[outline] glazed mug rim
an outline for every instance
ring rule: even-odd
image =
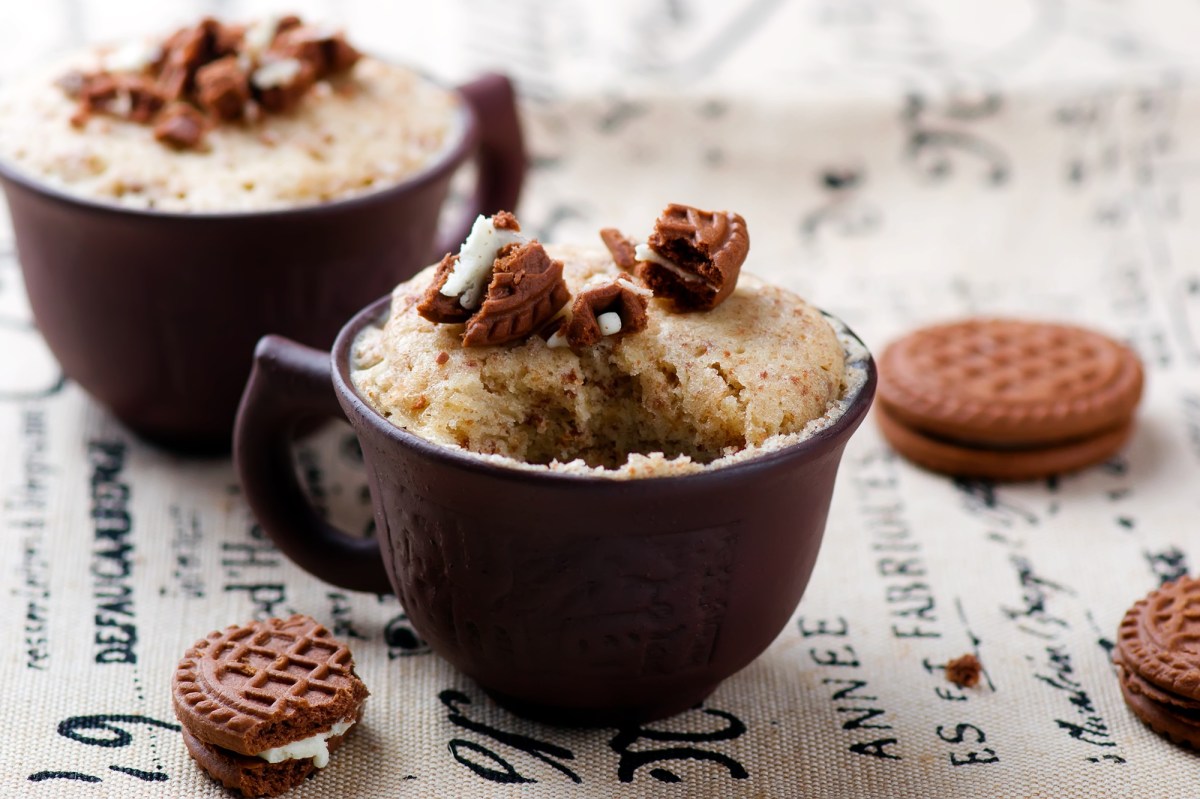
[[[798,442],[756,454],[736,463],[681,474],[653,475],[625,478],[555,471],[489,460],[479,454],[432,442],[390,422],[357,391],[351,378],[351,349],[360,332],[371,324],[385,319],[393,298],[390,293],[365,306],[342,327],[330,351],[333,383],[348,419],[367,425],[399,446],[408,448],[447,466],[506,479],[545,485],[611,486],[616,487],[652,482],[656,485],[687,483],[696,484],[747,477],[798,458],[817,457],[841,442],[847,429],[852,433],[871,406],[877,382],[877,368],[874,358],[859,336],[837,317],[822,310],[822,314],[840,324],[846,334],[862,347],[862,356],[848,364],[860,365],[867,374],[840,416],[830,424]]]

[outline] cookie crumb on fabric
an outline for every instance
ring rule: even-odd
[[[979,683],[982,670],[982,664],[974,654],[968,653],[948,662],[945,667],[945,676],[948,681],[962,687],[973,687]]]

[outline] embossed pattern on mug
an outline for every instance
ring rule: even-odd
[[[387,535],[406,569],[399,577],[401,601],[413,622],[427,637],[437,638],[439,631],[454,631],[451,646],[488,662],[502,662],[536,672],[550,664],[572,663],[571,673],[605,677],[667,675],[703,668],[710,662],[727,608],[737,530],[727,526],[664,533],[624,531],[618,536],[574,539],[560,534],[549,544],[535,534],[496,522],[492,534],[468,536],[460,523],[464,510],[449,511],[422,501],[420,509],[405,508],[387,523]]]

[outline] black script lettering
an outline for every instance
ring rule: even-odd
[[[86,745],[104,748],[122,748],[130,745],[135,737],[125,726],[144,725],[154,729],[159,728],[177,732],[181,729],[178,725],[142,715],[110,714],[99,714],[69,717],[56,727],[59,735]],[[33,782],[61,779],[93,783],[103,781],[99,777],[74,771],[58,770],[44,770],[29,775],[27,779]],[[146,781],[166,781],[170,777],[160,769],[152,772],[126,766],[110,765],[108,769]]]
[[[966,758],[960,758],[956,753],[952,752],[949,755],[949,759],[952,766],[959,766],[975,764],[986,764],[999,762],[999,758],[996,754],[994,750],[989,747],[986,747],[978,752],[973,751],[968,752]],[[983,753],[983,757],[979,756]]]
[[[133,740],[133,735],[121,726],[141,724],[176,731],[181,730],[178,725],[142,715],[100,714],[70,717],[58,725],[58,734],[81,743],[93,746],[114,748],[129,746]],[[91,732],[102,732],[107,734],[102,736],[90,735]]]
[[[888,746],[894,746],[898,744],[898,739],[894,738],[887,738],[869,742],[858,743],[850,745],[849,750],[856,754],[891,760],[902,760],[901,756],[888,751]]]
[[[923,628],[919,626],[903,627],[894,624],[891,628],[894,637],[903,639],[908,638],[941,638],[940,632]]]
[[[954,733],[947,735],[945,726],[938,726],[935,732],[940,739],[948,743],[961,743],[966,742],[968,733],[973,737],[972,743],[982,743],[986,741],[986,737],[983,731],[974,725],[968,724],[957,724],[954,729]]]
[[[331,603],[330,613],[333,619],[333,636],[343,639],[369,640],[367,636],[361,633],[355,626],[351,617],[352,609],[347,595],[339,592],[330,592],[326,594]]]
[[[827,620],[821,619],[816,621],[815,626],[811,629],[805,627],[805,619],[802,617],[797,620],[797,625],[802,636],[807,638],[808,637],[823,635],[842,637],[846,636],[848,632],[848,625],[845,617],[838,617],[837,622],[839,626],[835,629],[831,629]]]
[[[129,540],[133,527],[133,519],[128,509],[131,493],[129,486],[121,478],[125,466],[126,446],[123,442],[107,442],[93,441],[88,446],[88,461],[92,468],[91,481],[91,516],[93,520],[95,546],[89,571],[93,579],[92,596],[95,602],[93,642],[95,646],[94,659],[96,663],[137,664],[136,646],[138,639],[133,584],[134,560],[134,546]]]
[[[926,569],[919,558],[896,559],[892,558],[880,558],[877,562],[877,568],[880,575],[885,577],[896,576],[904,576],[921,577],[926,575]]]
[[[672,761],[694,761],[714,763],[724,767],[732,779],[746,779],[750,775],[742,764],[730,756],[691,745],[667,747],[635,752],[631,747],[641,741],[652,741],[658,743],[697,744],[737,739],[746,732],[746,725],[730,712],[706,708],[699,711],[702,715],[721,719],[726,723],[723,728],[706,732],[685,732],[665,731],[637,725],[620,728],[617,734],[610,742],[610,748],[620,756],[618,767],[618,780],[624,783],[632,782],[638,770],[649,765]],[[682,782],[681,776],[659,765],[647,773],[657,781],[669,783]]]
[[[471,705],[472,701],[465,693],[448,688],[439,693],[438,698],[450,712],[447,719],[456,726],[484,736],[501,745],[513,748],[550,766],[575,783],[579,783],[583,780],[572,770],[559,761],[575,759],[573,752],[563,747],[520,734],[504,731],[467,717],[463,708]],[[476,775],[493,782],[510,783],[527,783],[538,781],[522,775],[498,753],[480,744],[457,738],[451,742],[450,751],[457,761],[468,767]],[[499,771],[462,756],[463,749],[482,755],[503,768]]]
[[[818,649],[810,649],[810,656],[815,664],[821,666],[833,666],[857,668],[862,666],[852,647],[847,645],[840,654],[837,650],[824,650],[822,655]],[[844,652],[846,659],[840,659]]]
[[[274,609],[288,600],[284,584],[273,583],[275,584],[228,584],[223,587],[226,592],[243,591],[247,593],[251,602],[255,607],[255,618],[261,620],[280,615]]]
[[[268,543],[242,543],[222,542],[221,549],[223,556],[220,564],[226,568],[276,567],[280,565],[277,548]]]
[[[534,783],[538,780],[524,777],[518,773],[514,767],[497,754],[479,744],[460,738],[456,738],[448,742],[448,748],[456,761],[465,766],[477,775],[492,782],[513,784],[518,783]],[[463,751],[477,753],[500,767],[499,769],[484,765],[466,756]]]
[[[402,613],[388,621],[383,634],[384,640],[388,647],[388,659],[392,660],[402,657],[425,654],[431,651],[429,645],[420,638],[408,622],[407,614]]]
[[[840,707],[836,709],[838,713],[855,713],[862,714],[841,724],[843,730],[864,729],[892,729],[891,724],[875,724],[867,723],[872,719],[885,714],[886,710],[873,708],[856,708]]]
[[[852,694],[859,688],[866,687],[868,683],[864,680],[826,678],[822,680],[823,684],[829,685],[842,684],[848,686],[833,693],[831,697],[831,701],[839,701],[844,699],[848,699],[856,701],[874,701],[878,698],[874,696],[865,696]]]

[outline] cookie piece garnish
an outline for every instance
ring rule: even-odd
[[[222,120],[236,120],[243,117],[246,105],[251,96],[248,77],[238,60],[235,56],[228,56],[207,64],[198,70],[195,77],[198,102],[213,116]]]
[[[348,43],[341,32],[322,26],[296,24],[278,33],[271,48],[283,55],[309,63],[314,67],[315,77],[320,79],[349,70],[361,57],[361,53]]]
[[[423,300],[417,307],[418,313],[433,322],[462,322],[478,309],[489,284],[494,265],[502,250],[510,244],[525,244],[531,240],[520,233],[519,225],[509,212],[502,212],[492,217],[478,216],[458,254],[444,257]],[[445,297],[466,312],[465,316],[438,298]]]
[[[173,103],[160,117],[154,128],[154,135],[157,140],[178,149],[193,149],[199,146],[207,129],[207,120],[201,113],[191,106],[184,103]]]
[[[526,338],[538,330],[568,302],[570,295],[563,278],[563,262],[550,259],[539,242],[533,241],[523,244],[512,244],[505,247],[495,261],[485,299],[477,312],[467,321],[463,339],[463,346],[488,346]]]
[[[749,239],[744,219],[738,214],[726,211],[704,211],[687,205],[671,204],[661,214],[647,243],[635,247],[635,254],[638,261],[637,274],[656,296],[669,299],[677,310],[712,310],[733,292],[742,265],[748,253]]]
[[[285,620],[275,619],[231,627],[214,632],[192,645],[178,665],[172,683],[173,706],[184,731],[184,743],[199,765],[225,785],[249,796],[276,795],[299,784],[312,772],[327,765],[329,754],[356,725],[368,691],[356,674],[351,652],[311,617],[297,615]]]
[[[1071,325],[1008,319],[972,319],[918,329],[890,345],[881,356],[877,419],[886,438],[902,454],[928,468],[957,475],[1009,479],[1031,479],[1081,468],[1105,460],[1123,445],[1132,429],[1133,415],[1141,396],[1143,379],[1140,361],[1131,349],[1099,333]]]
[[[474,309],[464,307],[460,300],[460,296],[443,294],[441,290],[459,262],[459,255],[447,253],[437,266],[433,279],[421,300],[415,306],[419,315],[433,323],[450,324],[464,322],[474,313]]]
[[[616,228],[604,228],[599,231],[600,237],[612,256],[614,261],[619,268],[628,272],[634,272],[638,262],[635,245]]]
[[[463,346],[488,346],[523,339],[539,330],[562,309],[571,297],[563,277],[563,264],[549,257],[540,243],[522,234],[516,216],[502,210],[491,217],[478,217],[459,253],[446,255],[438,265],[433,278],[416,308],[417,314],[435,323],[466,323]]]
[[[601,281],[584,287],[576,297],[572,305],[570,317],[557,335],[561,337],[552,336],[548,342],[549,346],[556,346],[561,339],[573,349],[580,349],[592,346],[606,336],[625,335],[635,333],[645,329],[647,322],[647,300],[651,294],[648,290],[638,286],[626,275],[621,275],[613,279]]]
[[[295,107],[318,80],[347,73],[362,56],[338,31],[304,25],[296,16],[265,20],[249,27],[224,24],[210,17],[174,33],[158,45],[135,42],[103,57],[100,69],[90,73],[70,72],[56,84],[80,105],[71,120],[76,127],[85,125],[91,115],[100,113],[154,126],[157,139],[176,149],[200,147],[206,131],[219,121],[258,120],[262,112],[283,113]],[[180,123],[177,106],[187,106],[203,118],[203,124]]]
[[[1176,581],[1167,583],[1136,602],[1126,613],[1119,626],[1114,656],[1123,695],[1130,709],[1151,728],[1178,743],[1200,749],[1200,640],[1200,580],[1186,575]]]
[[[316,67],[311,63],[297,58],[270,56],[251,74],[250,82],[258,102],[264,110],[274,113],[284,113],[294,108],[317,81]]]

